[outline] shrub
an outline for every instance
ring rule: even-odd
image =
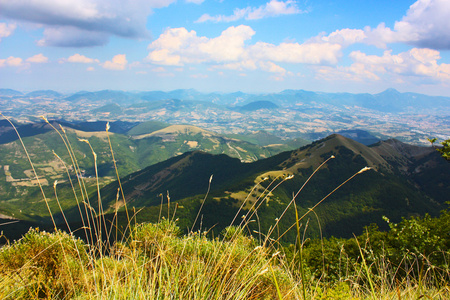
[[[89,259],[86,249],[86,245],[79,239],[75,239],[73,236],[59,230],[53,233],[42,232],[37,229],[30,229],[28,233],[21,239],[10,245],[3,247],[0,251],[0,274],[4,275],[9,274],[12,279],[9,286],[3,285],[0,289],[0,296],[11,299],[18,298],[34,298],[38,297],[55,298],[66,298],[72,296],[79,290],[86,286],[85,281],[84,270],[89,263]]]

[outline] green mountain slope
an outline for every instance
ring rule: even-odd
[[[135,126],[125,134],[109,133],[119,174],[125,175],[189,151],[200,150],[216,154],[226,154],[244,161],[252,161],[269,156],[276,152],[241,140],[230,138],[192,126],[176,125],[170,126],[154,122],[147,122]],[[12,141],[15,133],[10,124],[2,124],[5,129],[0,136],[6,141],[0,147],[0,198],[1,204],[0,213],[28,220],[36,220],[49,215],[43,201],[35,199],[42,199],[34,174],[19,140]],[[28,125],[19,125],[19,132],[24,135],[23,141],[28,151],[47,196],[50,200],[52,211],[59,211],[52,186],[58,180],[58,196],[65,209],[72,207],[76,204],[66,173],[68,169],[72,180],[76,181],[76,175],[73,170],[71,158],[60,135],[48,125],[39,123]],[[101,186],[111,181],[115,176],[114,165],[107,136],[105,131],[97,131],[100,127],[105,128],[106,122],[95,122],[94,123],[64,124],[67,137],[81,171],[81,175],[88,183],[89,189],[95,189],[95,176],[97,171]],[[97,170],[94,166],[94,155],[90,145],[95,153],[97,160]],[[64,135],[57,123],[53,123],[55,127]],[[121,124],[127,127],[133,124]]]
[[[348,237],[362,232],[363,227],[376,222],[382,229],[388,226],[383,220],[382,215],[394,221],[398,221],[403,217],[428,213],[437,214],[442,207],[432,196],[427,189],[421,189],[420,182],[400,172],[404,165],[391,163],[380,154],[383,146],[370,148],[339,135],[333,135],[305,147],[251,163],[243,163],[238,160],[221,155],[217,156],[199,152],[188,153],[132,174],[123,180],[125,196],[130,205],[143,209],[141,213],[143,219],[154,220],[158,216],[156,207],[168,191],[172,202],[177,202],[179,206],[177,213],[181,223],[190,226],[208,187],[209,179],[212,174],[211,191],[202,209],[202,226],[219,230],[230,223],[239,206],[245,201],[243,214],[252,213],[251,206],[259,206],[257,220],[255,216],[255,230],[266,233],[287,206],[293,196],[305,182],[314,169],[331,156],[336,156],[314,175],[296,199],[301,216],[344,181],[366,166],[373,168],[357,176],[328,198],[303,220],[303,226],[308,226],[308,233],[312,236],[319,236],[320,232],[326,236],[337,236]],[[103,200],[109,208],[117,195],[117,184],[113,183],[102,190]],[[282,232],[295,222],[294,208],[290,207],[277,228]],[[428,172],[432,172],[437,165],[445,174],[450,175],[450,166],[433,154]],[[399,143],[395,155],[402,156],[409,151],[409,145]],[[283,236],[284,241],[293,242],[294,231]],[[421,152],[427,152],[431,155],[432,148],[423,148]],[[272,190],[278,184],[277,188]]]

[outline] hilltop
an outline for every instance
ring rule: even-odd
[[[315,210],[319,222],[310,219],[308,233],[312,236],[324,235],[345,237],[360,233],[363,227],[375,222],[384,230],[388,227],[381,217],[386,216],[397,222],[403,217],[427,214],[437,215],[444,207],[450,192],[445,180],[450,174],[449,166],[432,148],[410,145],[394,139],[385,140],[368,146],[341,135],[335,134],[300,147],[291,148],[296,142],[278,139],[262,131],[247,138],[262,144],[273,142],[286,142],[282,144],[262,146],[190,125],[173,125],[153,121],[142,123],[110,123],[115,132],[95,131],[107,123],[101,122],[64,124],[65,133],[81,168],[80,173],[94,208],[99,194],[106,213],[112,213],[117,208],[124,209],[123,199],[117,198],[118,185],[108,141],[110,137],[127,204],[139,210],[138,220],[156,220],[161,203],[170,201],[178,206],[176,213],[180,220],[181,228],[189,227],[197,213],[208,188],[209,192],[202,209],[202,226],[218,232],[230,223],[242,204],[241,216],[253,212],[252,206],[258,206],[258,226],[265,231],[291,201],[293,196],[318,166],[334,155],[313,177],[295,199],[301,213],[305,213],[341,183],[366,166],[372,169],[357,176],[331,196]],[[72,173],[71,179],[76,181],[65,146],[57,132],[44,123],[34,125],[17,123],[19,132],[24,128],[29,135],[24,141],[40,176],[55,220],[62,221],[52,187],[57,182],[58,199],[71,222],[79,222],[78,208],[66,172]],[[27,221],[48,224],[49,216],[25,156],[18,141],[0,144],[0,154],[3,159],[2,203],[1,214]],[[280,230],[293,223],[293,211],[289,209]],[[97,169],[94,164],[92,149],[97,154]],[[292,235],[286,234],[285,241],[292,239]],[[368,136],[359,131],[358,136]],[[97,192],[97,183],[102,189]]]
[[[210,192],[202,208],[202,226],[218,232],[231,223],[240,206],[244,205],[237,222],[241,221],[241,216],[252,215],[253,207],[258,207],[258,222],[249,226],[266,233],[274,220],[287,207],[293,196],[317,167],[331,156],[335,156],[319,170],[295,199],[300,213],[305,213],[341,183],[368,165],[372,169],[357,176],[328,198],[315,210],[318,220],[310,216],[307,233],[315,238],[321,233],[325,236],[350,237],[354,234],[361,234],[363,227],[375,223],[386,230],[388,224],[382,219],[383,215],[398,223],[402,217],[422,215],[426,212],[436,216],[445,206],[449,193],[445,180],[450,174],[450,166],[430,147],[418,147],[391,140],[369,147],[339,135],[333,135],[296,150],[284,152],[255,162],[245,163],[225,155],[214,155],[199,151],[188,152],[122,177],[122,187],[129,206],[140,210],[137,221],[156,221],[162,200],[167,206],[168,196],[173,208],[177,207],[176,212],[181,228],[190,227],[210,186]],[[103,206],[108,211],[115,209],[118,184],[113,182],[101,190]],[[288,210],[284,219],[278,226],[281,231],[286,230],[294,221],[293,210]],[[423,181],[424,175],[438,171],[441,177],[432,182]],[[285,242],[292,242],[294,231],[284,237]],[[96,196],[92,194],[92,202],[96,202]]]
[[[85,179],[89,188],[95,189],[96,182],[93,178],[98,174],[100,186],[110,182],[115,175],[115,171],[107,134],[105,121],[83,122],[52,121],[48,124],[42,121],[35,123],[14,123],[31,157],[33,163],[49,198],[53,200],[52,184],[58,180],[60,193],[59,197],[64,207],[73,207],[74,201],[71,186],[66,175],[67,169],[73,173],[73,162],[67,151],[66,144],[74,151],[74,157],[81,168],[81,174]],[[110,123],[109,136],[119,174],[125,175],[190,151],[200,150],[214,154],[225,154],[246,162],[254,161],[284,151],[293,149],[298,145],[305,145],[309,141],[281,141],[287,144],[271,145],[267,147],[255,144],[233,137],[229,137],[191,125],[173,125],[152,121],[140,123],[116,121]],[[41,196],[34,175],[22,146],[15,131],[7,121],[3,120],[0,124],[0,155],[2,159],[0,177],[1,213],[28,220],[39,220],[49,213],[39,200]],[[97,171],[95,168],[92,150],[97,154]],[[72,179],[77,178],[72,173]],[[52,201],[51,206],[57,204]]]

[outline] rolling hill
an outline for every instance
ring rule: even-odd
[[[52,184],[58,180],[59,198],[65,208],[72,208],[75,204],[66,172],[70,171],[72,179],[76,179],[72,165],[72,159],[69,155],[65,144],[59,134],[63,136],[67,145],[71,147],[80,169],[81,174],[88,183],[88,189],[95,188],[95,174],[98,173],[101,186],[109,183],[115,175],[113,160],[105,129],[106,121],[69,123],[52,121],[52,125],[58,129],[59,133],[44,122],[29,124],[15,123],[18,130],[29,153],[47,196],[51,200],[50,207],[57,210]],[[194,126],[182,125],[172,125],[156,122],[134,123],[117,121],[110,124],[110,137],[119,174],[125,175],[190,151],[200,150],[214,154],[223,154],[248,162],[268,157],[281,151],[292,149],[290,145],[280,145],[276,148],[259,146],[245,141],[220,135]],[[15,132],[7,121],[1,121],[0,126],[0,157],[2,158],[0,168],[0,213],[32,221],[48,217],[46,206],[42,206],[41,197],[33,171]],[[94,151],[97,159],[97,170],[94,165],[94,157],[92,151]],[[65,130],[65,135],[60,128],[60,123]]]
[[[194,151],[154,165],[124,177],[122,183],[126,198],[130,206],[142,209],[140,220],[156,220],[161,199],[169,192],[171,203],[177,202],[177,216],[183,226],[190,227],[206,191],[212,174],[211,189],[202,210],[202,226],[219,231],[230,223],[238,208],[245,201],[243,215],[252,214],[251,205],[259,206],[255,230],[266,233],[287,206],[293,196],[317,167],[333,154],[335,159],[329,160],[323,168],[318,171],[296,198],[296,202],[301,214],[306,213],[320,200],[327,196],[334,188],[366,166],[373,168],[357,176],[319,205],[303,222],[311,236],[328,236],[351,237],[353,233],[360,234],[365,226],[375,222],[382,228],[387,228],[387,224],[381,217],[386,216],[393,221],[398,221],[403,217],[428,213],[435,215],[445,206],[444,202],[449,200],[447,186],[440,189],[442,197],[434,198],[431,190],[438,189],[450,174],[450,167],[432,148],[418,147],[391,140],[369,147],[339,135],[332,135],[327,138],[293,151],[284,152],[269,158],[250,163],[244,163],[224,155],[215,155]],[[104,207],[113,207],[118,188],[117,183],[112,183],[101,190]],[[295,218],[292,206],[278,226],[281,232],[294,223]],[[424,175],[436,171],[445,176],[438,182],[428,185],[422,181]],[[292,243],[293,232],[284,236],[284,241]],[[403,170],[416,170],[411,174]]]
[[[449,165],[430,147],[413,146],[393,139],[378,142],[369,147],[346,137],[336,134],[292,150],[294,145],[263,132],[247,137],[259,145],[233,137],[224,136],[198,127],[186,125],[172,125],[159,122],[134,123],[116,122],[114,131],[109,133],[127,201],[132,206],[142,210],[138,218],[154,220],[163,197],[167,202],[167,195],[179,206],[177,214],[183,227],[190,226],[197,213],[212,176],[211,189],[202,210],[202,226],[219,230],[230,223],[240,205],[244,203],[242,215],[249,213],[251,205],[258,205],[259,227],[267,231],[274,219],[279,217],[297,191],[318,166],[334,155],[311,179],[295,200],[302,213],[306,212],[342,182],[366,166],[373,169],[358,175],[315,209],[318,218],[309,219],[308,230],[312,236],[318,236],[321,230],[325,236],[349,236],[353,233],[359,234],[364,226],[374,223],[385,229],[387,224],[381,219],[384,214],[394,221],[403,217],[428,213],[437,214],[449,199],[450,190],[446,180],[450,175]],[[58,197],[73,222],[77,221],[77,209],[65,169],[73,174],[66,148],[58,133],[44,124],[18,124],[19,130],[26,136],[24,140],[37,171],[42,179],[52,212],[58,211],[52,184],[58,180]],[[1,169],[0,176],[1,214],[29,221],[47,223],[49,216],[24,153],[18,141],[10,141],[0,144]],[[116,206],[117,183],[113,182],[115,173],[106,132],[99,129],[107,124],[103,122],[64,124],[66,134],[80,166],[93,202],[97,198],[95,175],[91,145],[97,156],[97,169],[100,179],[102,202],[109,212]],[[286,229],[295,220],[291,207],[279,226],[280,230]],[[2,133],[5,138],[12,132],[5,129]],[[56,219],[61,221],[61,214],[53,213]],[[268,142],[286,142],[277,145]],[[89,140],[89,145],[82,140]]]

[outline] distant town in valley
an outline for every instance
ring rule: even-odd
[[[191,89],[187,90],[134,92],[107,90],[92,92],[79,92],[71,94],[63,94],[50,90],[43,90],[26,93],[9,89],[0,89],[0,100],[1,112],[19,122],[31,122],[40,121],[39,115],[50,119],[63,120],[73,122],[114,121],[135,122],[156,121],[172,124],[192,125],[218,133],[244,135],[262,131],[283,139],[302,138],[308,140],[316,140],[337,132],[343,132],[351,130],[363,130],[380,139],[395,138],[401,141],[418,145],[429,145],[427,138],[447,139],[450,135],[450,97],[429,96],[415,93],[401,93],[394,89],[389,89],[377,94],[324,93],[299,90],[287,90],[277,93],[264,94],[232,93],[202,93]]]

